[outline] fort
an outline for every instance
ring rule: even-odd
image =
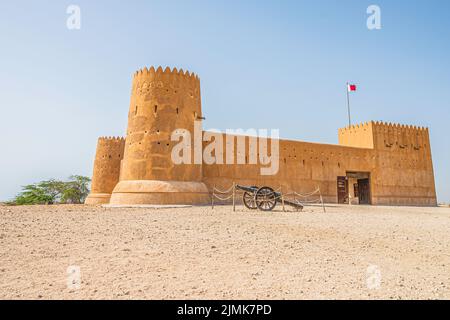
[[[214,164],[196,163],[175,164],[170,157],[175,144],[171,139],[172,132],[180,129],[194,132],[195,123],[204,119],[201,106],[200,83],[198,76],[187,71],[156,68],[138,70],[133,77],[126,138],[99,138],[94,165],[91,193],[86,200],[87,204],[133,205],[142,204],[204,204],[210,201],[209,192],[213,186],[228,187],[234,182],[246,185],[266,185],[306,193],[319,187],[325,201],[331,203],[351,203],[360,204],[432,206],[437,205],[429,132],[428,128],[371,121],[338,130],[339,144],[334,145],[279,139],[279,169],[274,175],[260,175],[261,164],[250,163],[250,150],[246,149],[245,156],[232,149],[232,157],[239,157],[246,161],[234,161],[232,165],[222,161]],[[252,137],[244,137],[247,147]],[[224,152],[225,157],[231,151],[227,148]],[[203,140],[202,149],[209,144]],[[199,143],[192,138],[192,145]]]

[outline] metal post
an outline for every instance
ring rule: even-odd
[[[347,81],[346,93],[347,91],[347,100],[348,110],[348,114],[349,126],[351,126],[351,117],[350,106],[349,89],[349,84]]]
[[[214,196],[215,189],[215,185],[214,183],[212,194],[211,200],[212,202],[212,209],[214,209],[214,198],[215,194]]]
[[[326,213],[326,209],[324,204],[322,195],[320,190],[320,186],[318,189],[319,189],[320,201],[321,201],[324,213]]]
[[[233,200],[233,212],[235,212],[235,182],[233,182],[233,192],[232,196]]]

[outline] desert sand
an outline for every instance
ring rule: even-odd
[[[320,207],[306,207],[303,212],[277,210],[269,213],[250,211],[239,206],[234,213],[231,206],[174,208],[108,208],[78,205],[0,207],[0,299],[450,299],[450,208],[377,207],[328,205],[326,214]],[[67,270],[71,265],[80,269],[81,283],[79,288],[67,287]]]

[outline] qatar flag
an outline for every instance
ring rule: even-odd
[[[348,92],[356,91],[356,85],[352,84],[348,84]]]

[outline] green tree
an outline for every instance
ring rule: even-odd
[[[59,194],[60,183],[54,180],[50,180],[28,185],[27,185],[22,188],[22,192],[18,194],[12,202],[14,204],[20,205],[41,204],[52,204],[56,202]]]
[[[65,203],[80,204],[84,202],[89,193],[89,184],[91,180],[90,178],[78,175],[72,175],[69,181],[64,184],[64,188],[61,193],[61,203]]]
[[[74,175],[69,178],[69,181],[66,182],[53,179],[42,181],[38,183],[27,185],[23,187],[21,192],[11,201],[6,204],[12,205],[28,205],[43,204],[66,203],[79,204],[84,202],[89,192],[89,188],[90,178],[78,175]]]

